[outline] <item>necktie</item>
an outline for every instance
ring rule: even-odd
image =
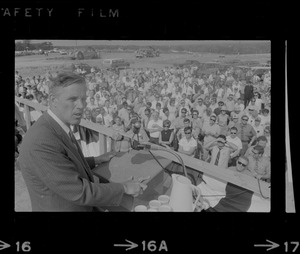
[[[69,134],[69,136],[72,142],[78,151],[79,146],[78,148],[78,144],[76,140],[72,131],[70,129]]]
[[[217,166],[218,166],[220,155],[221,150],[220,148],[216,157],[215,164]]]
[[[259,172],[258,167],[258,160],[255,160],[255,171],[258,173]]]

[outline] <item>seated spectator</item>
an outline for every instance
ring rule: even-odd
[[[197,141],[198,136],[201,132],[203,126],[203,122],[201,118],[199,118],[198,112],[197,110],[193,110],[192,113],[191,125],[193,130],[193,136]]]
[[[226,106],[222,106],[221,111],[221,112],[217,117],[217,122],[220,127],[220,134],[225,135],[227,134],[227,128],[229,120],[229,117],[227,113],[227,109]]]
[[[181,128],[177,131],[176,136],[177,136],[177,140],[178,140],[182,139],[185,135],[184,133],[184,129],[187,127],[191,127],[191,123],[190,119],[186,118],[183,120],[184,125],[183,128]],[[193,133],[192,134],[193,136]]]
[[[252,154],[248,156],[249,161],[248,168],[252,174],[255,178],[264,180],[270,182],[270,162],[263,156],[264,152],[264,148],[262,146],[258,145],[255,145],[252,150]]]
[[[114,137],[115,142],[114,145],[114,150],[117,152],[127,152],[128,150],[128,141],[124,141],[123,143],[124,137],[123,135],[120,135],[125,133],[125,129],[124,125],[119,116],[117,116],[114,118],[114,122],[116,122],[112,125],[112,129],[116,131],[116,133]]]
[[[237,135],[237,128],[235,127],[231,127],[230,132],[230,136],[229,134],[226,138],[226,141],[228,141],[236,145],[237,146],[237,150],[230,154],[230,159],[228,165],[231,166],[235,166],[236,164],[236,162],[240,154],[240,152],[242,149],[242,143],[240,139]]]
[[[149,141],[156,144],[159,144],[159,137],[160,133],[163,129],[163,124],[162,120],[159,119],[159,112],[155,111],[152,114],[153,119],[152,119],[148,122],[148,126],[147,127],[150,134],[150,139]]]
[[[265,126],[270,125],[270,119],[269,110],[267,109],[263,109],[262,111],[262,115],[260,115],[261,120],[261,124],[265,127]]]
[[[252,150],[253,152],[253,148],[257,145],[258,145],[264,148],[264,151],[263,156],[270,161],[270,148],[271,147],[267,146],[268,141],[266,137],[264,136],[260,136],[256,139],[255,144],[255,145],[249,147],[246,152],[245,155],[247,157],[251,156],[252,154],[253,156]]]
[[[211,155],[210,164],[212,164],[223,168],[227,168],[230,157],[230,153],[231,154],[239,148],[234,144],[230,142],[226,141],[226,136],[224,135],[219,135],[217,139],[211,141],[205,145],[204,146],[205,150],[211,151]]]
[[[171,123],[169,120],[164,120],[163,123],[163,129],[160,133],[159,138],[159,144],[164,146],[173,147],[174,133],[174,129],[170,129]]]
[[[106,125],[104,126],[108,127],[112,126],[112,122],[113,120],[112,116],[107,113],[103,107],[101,107],[100,110],[100,115],[99,113],[96,117],[96,122],[101,124],[102,125]]]
[[[194,154],[196,150],[197,146],[197,142],[192,136],[192,128],[190,127],[186,127],[185,126],[184,131],[185,136],[181,139],[179,141],[179,145],[178,152],[185,154],[189,156],[194,156]]]
[[[262,136],[263,134],[264,128],[262,124],[261,123],[261,119],[259,116],[255,118],[254,123],[253,125],[252,125],[255,131],[256,131],[257,137]]]

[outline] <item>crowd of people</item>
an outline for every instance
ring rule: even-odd
[[[112,128],[119,134],[115,136],[114,150],[124,152],[131,149],[131,139],[123,136],[122,133],[126,133],[132,136],[137,133],[133,129],[139,126],[138,136],[139,140],[151,142],[224,168],[235,166],[239,163],[249,173],[257,178],[270,181],[270,138],[271,126],[270,122],[271,100],[271,75],[270,70],[266,70],[261,74],[257,74],[250,69],[246,70],[229,66],[226,70],[218,70],[209,74],[199,74],[197,67],[171,67],[167,66],[162,69],[142,68],[123,70],[118,73],[111,72],[104,70],[97,71],[93,69],[88,74],[78,68],[74,72],[85,77],[88,85],[86,104],[83,118],[89,121]],[[55,74],[47,73],[43,76],[23,78],[16,70],[15,79],[15,95],[44,105],[48,106],[49,87],[48,86],[49,78]],[[31,114],[31,121],[36,121],[42,113],[32,109]]]

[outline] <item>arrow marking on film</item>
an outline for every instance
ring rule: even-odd
[[[271,247],[266,250],[268,251],[275,248],[279,247],[280,245],[276,243],[266,239],[267,243],[268,242],[272,244],[256,244],[253,246],[258,247]]]
[[[10,247],[10,245],[0,240],[0,250],[2,250]]]
[[[114,244],[114,246],[119,247],[130,247],[126,249],[126,251],[137,247],[139,246],[137,244],[130,241],[126,239],[125,240],[129,243],[131,244]]]

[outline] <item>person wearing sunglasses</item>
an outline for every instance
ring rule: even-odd
[[[230,154],[230,159],[228,165],[231,166],[235,166],[239,155],[241,150],[242,150],[242,143],[240,139],[237,135],[237,129],[236,127],[232,127],[230,130],[229,134],[226,138],[226,140],[234,144],[239,148]]]
[[[174,133],[174,129],[170,129],[171,123],[172,122],[168,120],[164,120],[163,123],[163,129],[160,133],[159,138],[159,144],[163,146],[173,147]]]
[[[196,140],[197,139],[199,134],[200,134],[201,130],[202,130],[203,124],[202,118],[199,117],[199,112],[197,110],[193,110],[192,113],[191,125],[193,129],[193,136]]]
[[[257,145],[253,147],[252,151],[252,155],[249,155],[248,157],[249,161],[248,168],[252,174],[255,178],[264,180],[268,182],[270,182],[270,161],[263,156],[264,152],[264,148],[262,146],[258,145]]]
[[[184,137],[182,137],[179,141],[179,145],[178,152],[185,154],[189,156],[193,156],[196,150],[197,146],[197,142],[192,136],[192,128],[190,127],[185,127],[184,130]]]
[[[264,151],[263,156],[270,161],[270,148],[268,144],[268,140],[265,135],[261,136],[260,136],[256,139],[255,144],[255,145],[251,146],[248,148],[245,154],[246,157],[250,157],[248,156],[253,155],[252,151],[255,146],[256,145],[259,145],[263,147],[264,149]]]
[[[237,135],[241,140],[243,145],[243,147],[240,153],[242,155],[244,155],[248,148],[252,145],[256,138],[256,133],[253,127],[249,124],[248,123],[249,118],[247,115],[243,115],[241,118],[241,123],[240,123],[236,126],[238,130]]]
[[[188,118],[188,119],[191,117],[187,116],[187,110],[184,108],[182,108],[181,111],[181,115],[175,118],[173,124],[175,128],[175,132],[176,132],[180,129],[184,127],[184,119]]]
[[[227,141],[225,135],[219,135],[217,139],[213,140],[204,146],[205,150],[211,151],[211,157],[210,164],[223,168],[227,168],[230,157],[230,154],[237,150],[239,148],[234,144],[232,143]]]

